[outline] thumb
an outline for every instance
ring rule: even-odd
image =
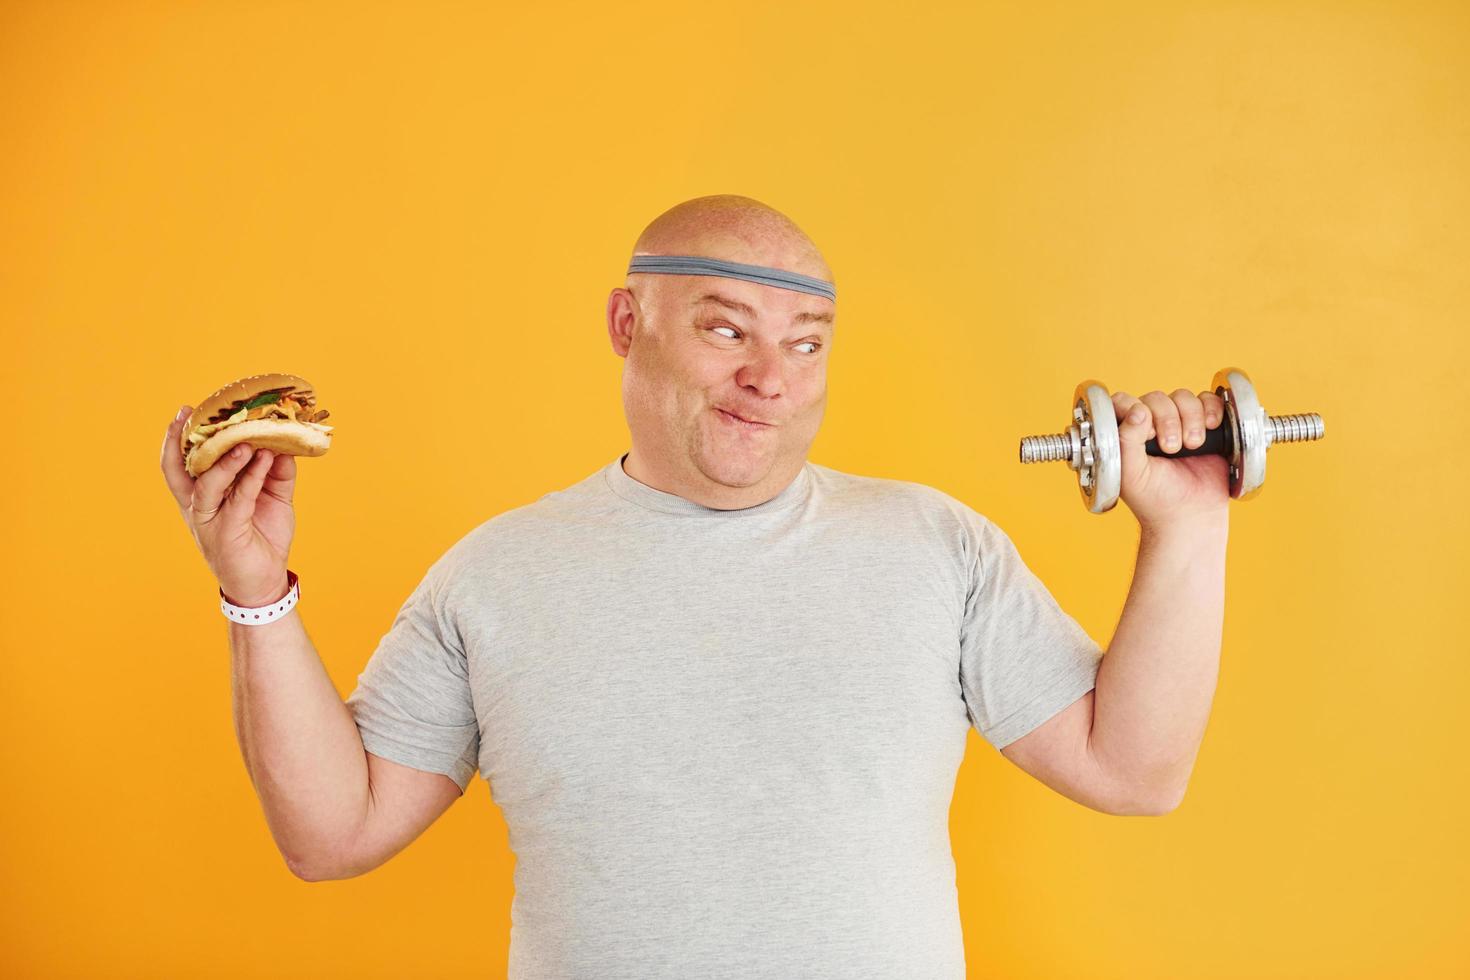
[[[1147,406],[1141,401],[1135,401],[1126,411],[1119,422],[1118,429],[1120,442],[1142,446],[1154,435],[1152,416]]]

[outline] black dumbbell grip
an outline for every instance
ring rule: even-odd
[[[1146,454],[1150,456],[1172,458],[1209,455],[1218,455],[1230,458],[1233,454],[1233,437],[1227,423],[1223,422],[1214,429],[1207,429],[1204,442],[1196,448],[1181,447],[1177,452],[1170,453],[1160,449],[1156,438],[1148,440],[1145,445]]]

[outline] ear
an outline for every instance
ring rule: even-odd
[[[611,291],[608,298],[606,314],[609,337],[615,353],[621,357],[626,357],[632,342],[632,338],[642,316],[642,311],[635,295],[628,288],[618,287]]]

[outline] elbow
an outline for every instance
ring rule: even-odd
[[[1112,815],[1123,816],[1150,816],[1155,817],[1167,815],[1177,808],[1177,804],[1164,804],[1151,803],[1112,810]]]
[[[294,877],[305,882],[312,882],[319,879],[310,868],[288,860],[286,863],[288,868]]]
[[[309,882],[315,882],[335,880],[351,876],[333,873],[321,866],[287,856],[285,860],[288,868],[295,877],[302,881]]]
[[[1182,804],[1186,787],[1180,786],[1177,791],[1134,798],[1121,805],[1116,805],[1107,811],[1110,815],[1127,816],[1164,816],[1176,810]]]

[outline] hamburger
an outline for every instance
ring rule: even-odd
[[[322,424],[330,413],[317,407],[311,383],[295,375],[275,373],[242,378],[215,391],[195,408],[184,425],[179,438],[187,472],[196,478],[238,443],[249,442],[253,447],[296,456],[321,456],[330,448],[332,426]]]

